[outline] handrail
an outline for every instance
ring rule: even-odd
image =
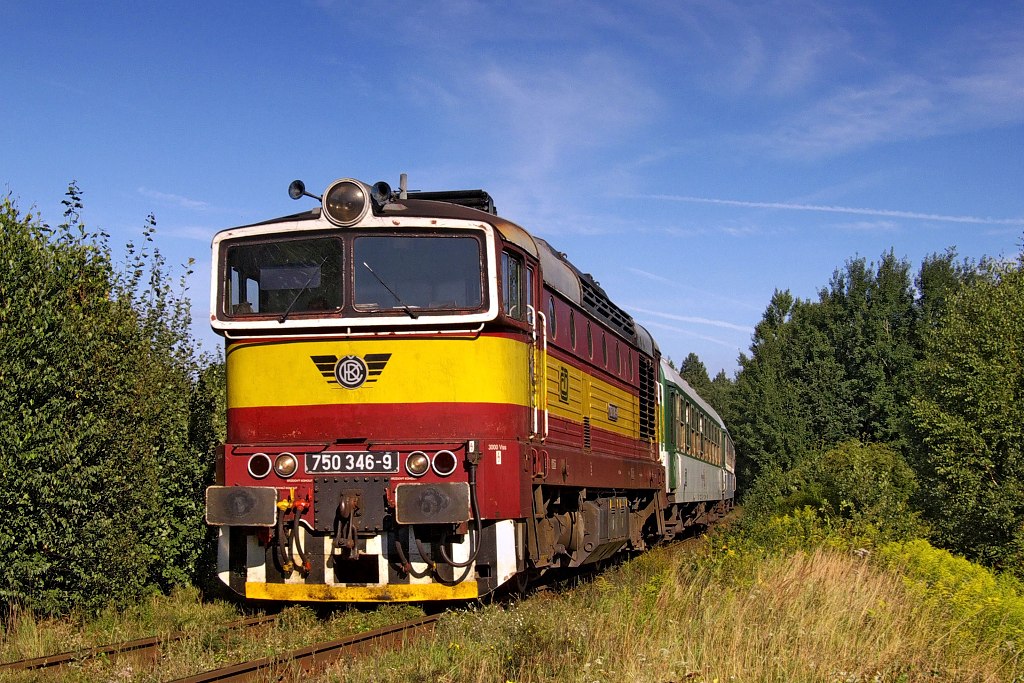
[[[531,328],[531,348],[529,362],[530,387],[531,431],[530,438],[538,436],[539,426],[539,403],[537,399],[536,358],[537,352],[536,343],[538,338],[537,329],[537,320],[536,311],[533,306],[527,305],[527,318]]]
[[[542,336],[541,334],[542,346],[542,356],[543,378],[541,397],[542,397],[544,418],[543,423],[543,433],[540,438],[542,443],[546,439],[549,433],[548,387],[547,339],[547,317],[542,311],[535,311],[541,322]]]

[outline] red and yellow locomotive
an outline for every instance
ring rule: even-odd
[[[592,277],[581,273],[546,243],[497,215],[485,191],[418,193],[344,179],[333,182],[312,211],[219,232],[213,241],[211,324],[226,339],[228,435],[218,462],[217,484],[207,491],[207,521],[220,527],[218,569],[222,581],[245,598],[310,601],[418,601],[477,598],[513,580],[521,582],[553,568],[585,566],[626,550],[638,551],[666,535],[672,500],[659,447],[659,352],[650,334],[610,301]],[[295,199],[308,194],[297,180],[289,191]]]

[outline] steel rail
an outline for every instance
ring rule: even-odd
[[[125,655],[148,656],[155,660],[162,645],[179,641],[194,636],[195,632],[179,631],[164,637],[157,636],[110,644],[92,648],[54,654],[12,662],[0,663],[0,670],[23,671],[46,669],[89,660],[103,656],[121,656]],[[253,617],[224,624],[220,627],[228,630],[252,628],[270,624],[277,620],[277,615]]]
[[[391,644],[400,645],[415,637],[431,632],[440,616],[431,615],[421,618],[346,637],[342,639],[317,644],[274,656],[227,666],[196,675],[175,680],[171,683],[217,683],[248,681],[270,670],[291,667],[297,665],[305,672],[323,668],[342,659],[352,656],[372,647]]]

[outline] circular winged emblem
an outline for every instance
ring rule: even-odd
[[[368,375],[368,371],[366,363],[360,358],[356,356],[350,355],[342,358],[338,361],[334,369],[334,373],[337,380],[340,385],[348,389],[355,389],[361,386],[365,381]]]

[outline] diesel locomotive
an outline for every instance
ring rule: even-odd
[[[220,580],[244,599],[368,602],[478,599],[505,585],[522,585],[550,570],[576,568],[639,551],[722,514],[731,506],[735,490],[734,447],[722,420],[663,359],[651,334],[611,301],[598,283],[543,240],[500,216],[486,191],[409,192],[403,175],[399,190],[346,178],[333,182],[319,198],[297,180],[288,190],[294,199],[311,196],[320,202],[312,210],[219,232],[212,242],[211,325],[225,340],[227,383],[227,437],[217,456],[216,483],[207,490],[207,522],[219,528],[218,571]]]

